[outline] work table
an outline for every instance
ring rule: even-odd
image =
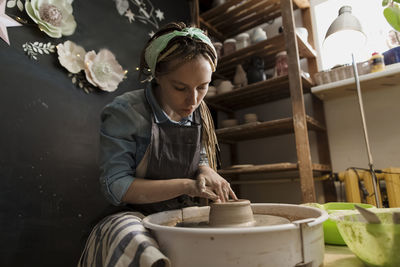
[[[324,263],[323,267],[363,267],[365,266],[361,260],[357,258],[353,252],[346,246],[325,245]]]

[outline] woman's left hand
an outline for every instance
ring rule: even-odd
[[[231,197],[235,200],[238,200],[234,192],[231,188],[229,183],[222,177],[216,172],[213,169],[206,165],[202,165],[204,166],[199,166],[199,169],[198,174],[196,178],[198,180],[198,184],[202,187],[206,188],[206,186],[215,192],[218,196],[220,201],[224,202],[229,200],[229,197]]]

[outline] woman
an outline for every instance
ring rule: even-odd
[[[215,148],[217,144],[211,118],[203,99],[207,92],[213,71],[215,71],[217,60],[216,52],[209,38],[198,28],[188,28],[182,23],[172,23],[157,32],[148,42],[142,54],[140,69],[142,75],[150,74],[154,79],[152,85],[143,90],[135,90],[118,97],[110,104],[106,106],[102,113],[100,162],[101,166],[101,185],[107,199],[115,205],[127,205],[134,210],[146,215],[156,212],[196,205],[195,197],[225,202],[231,197],[237,199],[228,182],[215,172]],[[107,221],[103,220],[96,232],[104,233],[103,226],[111,227],[111,221],[119,221],[118,215]],[[93,231],[88,241],[86,251],[90,250],[91,239],[94,243]],[[82,255],[81,260],[88,256]],[[121,240],[127,237],[121,235]]]

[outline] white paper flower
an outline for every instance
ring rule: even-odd
[[[67,41],[63,43],[65,44],[58,44],[57,47],[58,58],[61,65],[66,68],[69,72],[73,73],[77,73],[84,69],[85,63],[84,65],[84,60],[86,52],[83,47],[80,46],[70,41]]]
[[[70,0],[26,0],[25,4],[25,8],[27,13],[34,22],[38,24],[38,27],[48,35],[54,38],[59,38],[63,35],[68,36],[73,34],[75,30],[77,25],[73,15],[72,14],[73,10],[71,5],[72,1]]]
[[[99,88],[105,91],[111,92],[116,90],[120,82],[123,80],[125,73],[121,66],[117,61],[114,55],[107,49],[103,49],[97,54],[93,51],[88,52],[85,56],[85,70],[86,78],[90,83]]]

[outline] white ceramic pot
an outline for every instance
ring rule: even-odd
[[[296,32],[303,41],[306,42],[308,41],[308,30],[304,27],[296,27]]]
[[[258,27],[253,30],[252,36],[251,38],[253,43],[256,43],[267,39],[267,37],[266,32],[260,27]]]
[[[201,220],[208,219],[209,207],[196,207],[157,213],[144,218],[143,223],[153,233],[159,244],[161,250],[171,261],[173,267],[202,267],[207,266],[226,267],[239,266],[248,267],[252,266],[283,267],[293,267],[302,262],[311,264],[306,266],[318,267],[322,266],[324,254],[324,241],[322,223],[329,217],[325,211],[310,207],[287,204],[260,204],[251,204],[254,214],[266,214],[287,217],[292,223],[278,225],[237,228],[202,228],[172,227],[176,222]]]
[[[227,80],[222,81],[218,86],[217,89],[217,93],[220,94],[232,91],[233,87],[234,87],[231,81]]]

